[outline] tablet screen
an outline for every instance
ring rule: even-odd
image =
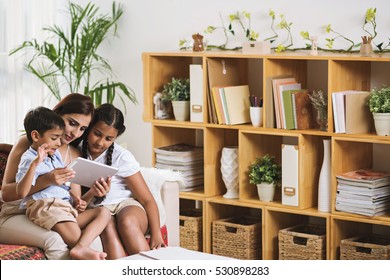
[[[78,184],[87,187],[91,187],[95,181],[101,178],[105,178],[110,177],[116,174],[118,170],[117,168],[96,162],[79,157],[67,167],[72,169],[76,172],[75,177],[69,180],[70,182]]]

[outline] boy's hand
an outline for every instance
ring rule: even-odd
[[[42,145],[38,147],[37,152],[37,158],[35,159],[37,164],[39,164],[43,162],[46,158],[47,157],[47,153],[46,148],[49,146],[47,145],[49,144],[46,143],[42,144]]]
[[[74,196],[74,205],[75,209],[79,212],[82,212],[86,210],[87,206],[87,202],[81,199],[80,196],[76,196],[75,198]]]

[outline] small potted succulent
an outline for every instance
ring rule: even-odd
[[[274,196],[276,187],[280,187],[281,178],[282,174],[281,165],[276,161],[275,157],[267,154],[262,157],[255,160],[249,167],[249,182],[256,185],[259,197],[261,201],[269,202],[272,201]]]
[[[370,110],[373,115],[375,127],[377,134],[381,136],[390,136],[390,86],[384,86],[380,88],[376,88],[372,89],[368,99],[368,105]]]
[[[168,100],[172,102],[173,111],[176,121],[185,121],[189,120],[190,116],[190,82],[188,78],[178,78],[172,77],[171,81],[164,85],[162,93],[163,95],[163,99]]]

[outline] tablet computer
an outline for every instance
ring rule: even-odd
[[[117,168],[96,162],[79,157],[66,167],[73,169],[76,172],[75,177],[69,180],[70,182],[78,184],[87,187],[91,187],[95,181],[101,178],[105,178],[110,177],[116,174],[119,168]]]

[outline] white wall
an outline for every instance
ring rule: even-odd
[[[390,1],[386,0],[277,0],[204,0],[191,1],[187,0],[128,0],[119,2],[124,3],[125,13],[120,23],[119,30],[120,38],[111,40],[111,44],[105,46],[103,53],[109,60],[119,78],[131,86],[136,93],[139,101],[139,105],[129,105],[127,117],[127,131],[118,142],[126,142],[127,146],[143,166],[150,166],[152,157],[151,152],[151,128],[149,123],[144,123],[142,119],[143,103],[143,82],[141,53],[151,51],[177,50],[179,40],[183,38],[190,39],[192,34],[198,32],[202,34],[208,25],[220,26],[220,14],[226,18],[231,13],[244,10],[252,14],[252,28],[260,33],[260,40],[272,35],[269,27],[271,22],[268,13],[271,8],[278,14],[284,14],[288,22],[294,22],[291,27],[296,46],[302,46],[303,42],[299,36],[299,31],[309,31],[311,35],[318,34],[320,46],[324,42],[325,38],[330,37],[322,32],[322,26],[329,24],[338,32],[358,42],[361,35],[366,35],[361,28],[366,10],[372,7],[377,7],[378,41],[383,41],[390,35],[390,20],[388,13],[390,6]],[[109,11],[112,1],[102,0],[92,0],[99,5],[103,12]],[[210,43],[220,44],[216,35],[209,38]],[[76,2],[83,4],[88,2],[85,0],[77,0]],[[280,32],[280,37],[284,34]]]

